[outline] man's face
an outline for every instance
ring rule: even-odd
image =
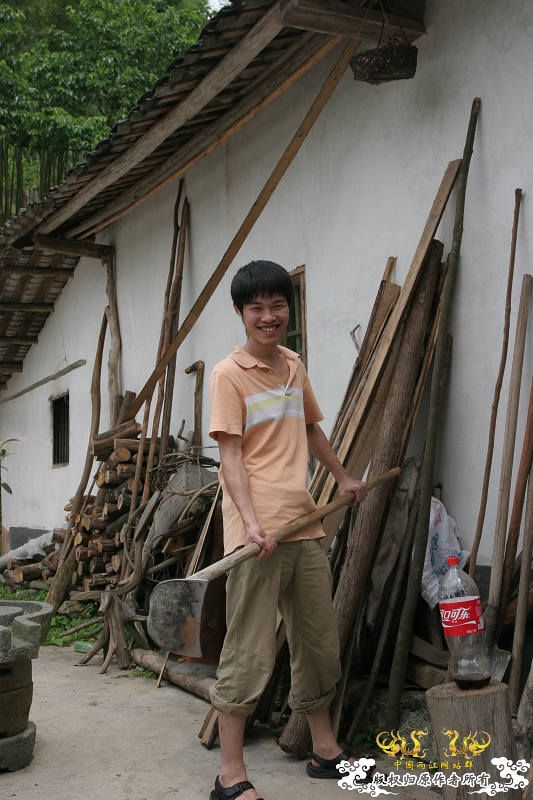
[[[283,295],[277,293],[271,296],[258,296],[243,307],[242,317],[249,339],[260,345],[272,345],[280,343],[286,331],[289,318],[289,305]]]

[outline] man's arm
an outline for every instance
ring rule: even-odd
[[[358,480],[353,479],[343,467],[322,430],[319,424],[315,422],[306,425],[309,451],[314,456],[331,472],[337,483],[341,494],[351,493],[355,495],[355,499],[359,503],[364,500],[368,492],[365,483]]]
[[[253,506],[248,473],[245,468],[242,456],[241,436],[219,432],[217,436],[221,460],[224,472],[224,479],[227,489],[239,512],[244,524],[246,534],[249,540],[258,544],[261,548],[261,552],[257,556],[258,560],[268,555],[276,548],[276,541],[271,537],[266,535],[258,521]]]

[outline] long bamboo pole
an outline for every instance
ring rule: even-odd
[[[337,63],[333,68],[291,141],[285,150],[224,254],[219,264],[201,292],[170,345],[167,351],[161,359],[139,394],[131,410],[132,416],[136,414],[152,391],[169,363],[191,330],[227,271],[284,175],[300,149],[313,126],[343,75],[360,43],[354,41],[347,44]]]
[[[428,535],[431,500],[444,376],[446,372],[446,359],[449,322],[462,238],[467,181],[481,101],[475,97],[472,106],[461,166],[457,181],[456,209],[452,245],[448,259],[447,277],[443,293],[440,327],[438,332],[431,385],[425,448],[420,481],[420,507],[413,544],[413,551],[408,586],[391,668],[387,708],[386,724],[390,729],[398,727],[401,694],[404,686],[407,661],[412,634],[413,623],[419,596]]]
[[[498,373],[494,391],[489,428],[489,434],[483,480],[482,491],[475,534],[470,556],[469,573],[474,578],[477,562],[477,556],[481,539],[486,510],[493,457],[497,414],[508,352],[512,292],[514,273],[518,226],[522,193],[521,188],[515,188],[515,201],[508,272],[504,319],[503,340]]]

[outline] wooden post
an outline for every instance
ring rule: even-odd
[[[505,306],[503,338],[499,369],[494,391],[489,428],[489,435],[483,481],[482,492],[475,535],[470,556],[469,573],[474,578],[476,569],[477,555],[481,539],[486,509],[493,456],[496,422],[500,397],[508,350],[512,292],[514,273],[517,236],[522,190],[518,187],[515,191],[515,202],[511,242],[511,250],[509,263]]]
[[[495,534],[494,538],[488,600],[484,615],[485,619],[487,640],[489,647],[494,644],[499,610],[508,515],[518,413],[520,391],[529,312],[533,283],[533,276],[525,274],[523,278],[517,324],[509,391],[502,459]]]
[[[159,362],[139,394],[131,410],[135,415],[150,394],[167,366],[191,330],[227,271],[282,178],[297,154],[310,131],[343,75],[357,49],[357,42],[351,42],[346,47],[324,84],[294,136],[275,167],[227,249],[216,269],[201,292],[166,352]]]
[[[452,245],[448,259],[448,267],[442,302],[440,324],[437,339],[430,393],[430,404],[426,432],[426,440],[420,480],[420,508],[415,532],[412,558],[406,595],[390,675],[386,723],[391,729],[399,726],[400,700],[404,685],[414,618],[419,596],[427,543],[435,463],[443,385],[445,379],[448,344],[448,329],[462,238],[467,181],[481,101],[476,97],[473,102],[457,186],[456,206]]]
[[[490,744],[478,755],[473,758],[475,767],[471,771],[478,775],[483,771],[490,775],[490,783],[503,783],[500,773],[490,759],[504,757],[516,761],[516,755],[510,708],[508,686],[499,682],[478,690],[462,691],[453,683],[446,683],[430,689],[425,693],[432,726],[437,744],[439,760],[450,762],[450,769],[442,772],[450,775],[453,771],[453,752],[463,749],[463,753],[457,753],[456,757],[468,758],[471,752],[472,738],[481,744],[487,741],[490,735]],[[468,800],[471,796],[472,789],[466,786],[443,786],[443,800]],[[507,791],[504,796],[510,800],[522,800],[521,789]],[[464,742],[465,737],[470,737],[470,741]],[[459,734],[455,740],[455,733]]]
[[[115,264],[113,255],[104,259],[107,275],[106,288],[108,304],[106,308],[106,315],[111,339],[108,358],[108,381],[109,403],[110,428],[117,424],[120,410],[118,400],[120,393],[120,366],[121,338],[118,311],[116,288]]]
[[[192,445],[197,448],[201,447],[202,437],[202,406],[203,384],[205,365],[204,361],[198,360],[184,370],[186,374],[196,373],[196,377],[194,395],[194,427]]]

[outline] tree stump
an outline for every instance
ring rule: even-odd
[[[495,683],[481,689],[466,691],[460,690],[455,683],[447,683],[429,689],[425,694],[440,761],[449,763],[449,769],[441,769],[447,777],[454,771],[458,774],[468,771],[479,775],[487,772],[490,776],[489,783],[506,783],[491,759],[506,757],[516,762],[516,749],[513,735],[508,686],[501,683]],[[467,786],[442,786],[444,800],[467,800],[473,789]],[[522,800],[521,789],[511,789],[504,794],[508,800]],[[471,768],[453,769],[453,763],[472,761]],[[475,750],[481,750],[478,755]]]

